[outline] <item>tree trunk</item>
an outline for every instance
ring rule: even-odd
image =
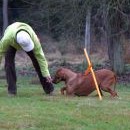
[[[109,40],[108,47],[108,52],[109,58],[111,62],[112,69],[116,72],[116,74],[120,75],[124,73],[124,66],[123,51],[123,47],[122,34],[118,33],[120,32],[122,28],[121,29],[122,25],[122,18],[120,13],[118,12],[114,12],[115,13],[113,18],[112,16],[111,22],[110,20],[107,27],[109,29],[107,33],[108,35],[108,39],[109,37],[108,42]]]
[[[124,65],[123,54],[123,50],[121,37],[115,36],[111,38],[110,37],[109,50],[109,57],[111,61],[112,68],[117,74],[121,75],[124,71]]]
[[[86,17],[86,22],[85,35],[85,47],[89,55],[90,53],[90,46],[91,48],[90,38],[91,30],[90,32],[91,22],[90,24],[91,20],[91,9],[92,8],[88,7]]]
[[[107,4],[106,0],[102,0],[100,5],[102,10],[102,17],[101,18],[102,22],[100,23],[102,23],[102,27],[101,32],[102,30],[101,35],[102,33],[101,38],[101,45],[106,46],[107,46],[107,41],[108,43],[107,36],[107,31],[108,27],[106,26],[108,26],[107,17],[108,14],[107,9]]]
[[[3,0],[3,34],[5,30],[8,25],[8,0]]]

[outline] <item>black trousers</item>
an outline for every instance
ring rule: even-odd
[[[17,89],[16,85],[17,79],[15,68],[15,55],[17,50],[11,46],[10,46],[5,56],[5,66],[6,76],[8,87],[8,93],[12,94],[16,94],[17,93]],[[48,82],[47,81],[46,77],[43,77],[41,72],[40,67],[38,63],[37,59],[36,59],[34,54],[33,51],[29,51],[31,52],[27,52],[28,55],[31,59],[34,67],[37,73],[42,86],[46,94],[48,94],[54,90],[53,84]]]

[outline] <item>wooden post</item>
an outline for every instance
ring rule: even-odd
[[[98,85],[95,74],[92,67],[90,69],[90,70],[92,74],[93,79],[97,90],[99,97],[100,100],[102,100],[102,98]],[[91,64],[90,60],[87,53],[86,48],[84,48],[84,53],[85,55],[89,66],[91,66]]]

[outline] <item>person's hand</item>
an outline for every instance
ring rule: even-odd
[[[41,82],[41,83],[46,94],[52,94],[53,90],[54,90],[54,86],[53,85],[51,76],[46,76],[45,78],[44,76]]]
[[[46,76],[47,82],[52,83],[52,79],[51,76],[47,76],[47,78]]]

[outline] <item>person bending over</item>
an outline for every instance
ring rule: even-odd
[[[52,94],[52,93],[54,89],[48,67],[48,64],[43,51],[39,40],[36,34],[32,28],[32,27],[25,23],[19,22],[15,22],[7,27],[2,38],[0,42],[0,64],[3,56],[4,54],[5,56],[5,66],[6,76],[8,87],[8,94],[11,95],[16,95],[17,93],[16,81],[17,81],[16,73],[15,68],[15,55],[17,50],[23,49],[31,59],[34,67],[37,73],[41,84],[46,94]]]

